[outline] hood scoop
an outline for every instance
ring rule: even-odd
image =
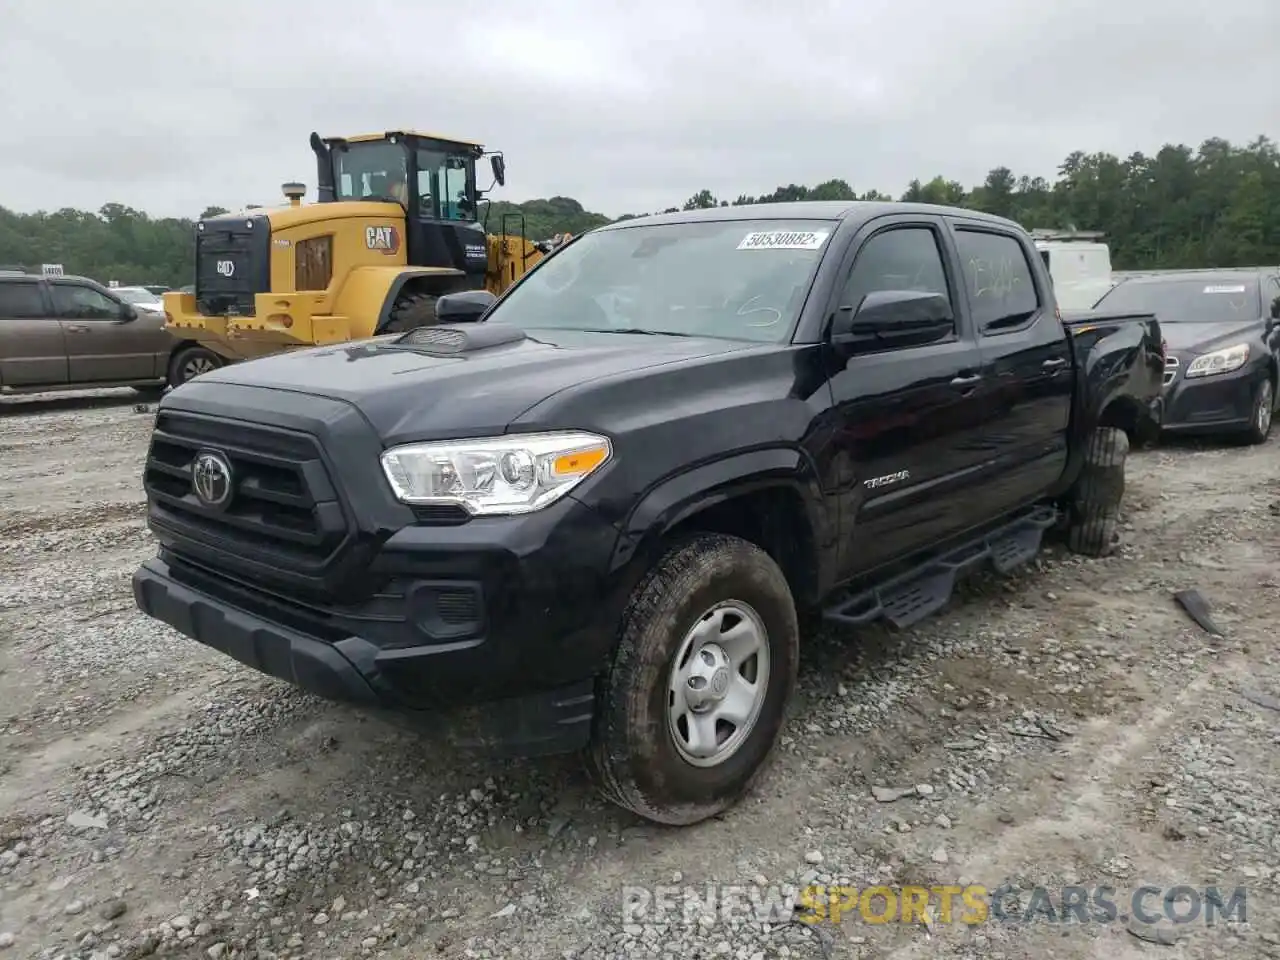
[[[407,332],[392,342],[397,345],[435,356],[450,356],[463,355],[525,340],[526,336],[523,330],[502,324],[482,323],[451,326],[436,326],[416,328]]]

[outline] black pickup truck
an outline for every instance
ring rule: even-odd
[[[1004,571],[1036,554],[1046,530],[1063,529],[1076,550],[1099,555],[1111,549],[1127,442],[1158,402],[1164,357],[1158,325],[1151,316],[1089,315],[1064,327],[1040,256],[1017,224],[965,210],[894,203],[804,203],[724,208],[631,220],[583,235],[555,252],[496,302],[482,291],[441,298],[436,327],[224,367],[175,390],[160,403],[145,470],[150,525],[161,547],[133,578],[137,606],[194,639],[302,688],[445,731],[454,742],[529,754],[583,749],[606,796],[656,822],[691,824],[729,807],[748,787],[772,750],[796,676],[802,627],[814,613],[833,624],[911,623],[944,605],[959,571],[985,561]]]

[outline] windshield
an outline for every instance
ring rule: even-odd
[[[1096,309],[1135,311],[1155,314],[1161,322],[1227,322],[1260,318],[1262,312],[1258,278],[1227,277],[1189,279],[1176,279],[1140,282],[1121,282],[1095,304]]]
[[[156,305],[163,304],[161,298],[144,289],[126,288],[116,288],[114,292],[125,302],[136,305]]]
[[[828,221],[733,220],[629,227],[586,234],[544,262],[512,290],[491,316],[497,321],[528,329],[561,329],[682,335],[769,342],[789,339],[818,263],[835,224]]]
[[[407,149],[401,145],[382,140],[349,144],[345,150],[338,146],[333,152],[335,172],[335,199],[339,201],[378,199],[406,203],[407,167]]]

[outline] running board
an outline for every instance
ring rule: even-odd
[[[824,620],[846,626],[862,626],[882,618],[900,629],[910,626],[940,610],[950,600],[958,575],[988,559],[997,572],[1005,574],[1028,562],[1039,552],[1045,532],[1058,522],[1058,511],[1053,507],[1046,506],[1037,508],[994,530],[875,587],[856,594],[847,594],[824,610]]]

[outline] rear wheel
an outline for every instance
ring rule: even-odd
[[[1264,443],[1269,437],[1273,420],[1273,414],[1275,403],[1275,388],[1272,380],[1269,376],[1262,380],[1257,389],[1251,415],[1251,422],[1246,434],[1247,441],[1254,444]]]
[[[181,349],[172,356],[168,372],[168,384],[175,388],[202,374],[218,368],[224,364],[222,358],[207,348],[195,344]]]
[[[1102,426],[1093,432],[1086,448],[1085,463],[1071,493],[1068,506],[1069,522],[1067,533],[1069,549],[1079,554],[1096,557],[1110,555],[1118,538],[1119,511],[1125,488],[1125,466],[1129,449],[1129,438],[1123,429]]]
[[[696,823],[729,808],[744,794],[763,769],[781,728],[785,707],[794,687],[799,654],[796,607],[782,570],[762,549],[742,539],[707,533],[672,547],[635,589],[622,621],[615,659],[602,692],[587,763],[605,797],[651,821],[680,825]]]
[[[437,325],[436,305],[437,296],[429,293],[411,291],[401,293],[392,307],[389,319],[381,332],[386,333],[400,333],[417,328]]]

